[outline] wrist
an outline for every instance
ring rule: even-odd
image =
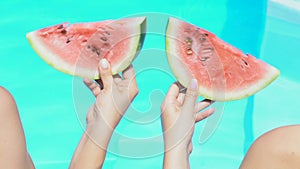
[[[189,145],[191,141],[189,139],[183,138],[182,139],[175,137],[173,137],[169,135],[164,135],[164,151],[167,152],[169,151],[174,152],[181,152],[183,153],[188,152],[189,148]]]
[[[173,148],[168,150],[165,150],[164,157],[164,169],[183,169],[188,169],[190,168],[189,161],[189,154],[188,149],[182,146],[177,146]]]
[[[85,134],[88,136],[89,140],[93,141],[94,143],[104,149],[106,149],[107,148],[111,137],[113,133],[114,129],[112,126],[110,126],[104,122],[102,121],[103,122],[91,123],[87,124],[85,131]]]
[[[123,116],[114,109],[110,110],[105,110],[101,108],[99,108],[95,103],[90,109],[87,114],[86,123],[87,121],[87,126],[96,126],[99,128],[108,128],[115,129],[119,122],[122,117]]]
[[[185,155],[189,155],[188,145],[181,143],[178,144],[173,146],[166,146],[166,144],[164,148],[165,154],[169,153],[170,154],[174,154]]]

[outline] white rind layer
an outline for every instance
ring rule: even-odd
[[[267,65],[266,69],[267,71],[264,76],[264,77],[260,79],[253,85],[248,86],[244,86],[239,89],[232,91],[219,91],[210,89],[205,87],[198,81],[198,94],[203,97],[211,100],[220,101],[228,101],[241,99],[253,95],[267,86],[278,77],[280,73],[279,70],[269,65]],[[187,65],[182,61],[180,56],[181,52],[179,52],[177,44],[179,39],[175,36],[181,31],[180,26],[183,21],[170,17],[168,23],[166,34],[166,48],[168,61],[172,71],[174,75],[177,79],[183,86],[187,87],[190,81],[193,77],[188,65]],[[224,90],[226,87],[224,85]]]

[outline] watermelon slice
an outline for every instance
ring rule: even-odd
[[[58,70],[71,75],[90,78],[99,78],[98,76],[97,65],[102,58],[106,58],[110,62],[113,74],[117,74],[129,66],[142,47],[145,35],[146,23],[146,17],[137,17],[135,18],[126,18],[118,20],[109,20],[98,22],[77,23],[73,24],[64,23],[42,29],[28,33],[26,36],[36,53],[50,65]]]
[[[191,78],[196,78],[199,85],[199,89],[198,93],[205,98],[218,101],[227,101],[241,99],[254,94],[264,88],[279,76],[280,72],[272,66],[260,60],[249,54],[245,54],[241,51],[218,38],[217,36],[203,29],[196,26],[175,18],[169,18],[166,34],[166,50],[169,64],[173,73],[177,79],[183,86],[187,86]]]

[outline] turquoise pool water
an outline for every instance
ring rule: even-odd
[[[138,71],[138,81],[141,92],[118,127],[103,168],[161,168],[162,163],[161,130],[158,109],[165,91],[174,80],[173,76],[167,64],[164,52],[164,38],[163,33],[167,16],[175,16],[207,29],[246,52],[251,53],[281,70],[281,75],[276,81],[253,97],[237,101],[216,104],[219,113],[207,120],[197,125],[193,140],[194,144],[194,149],[190,159],[192,168],[226,169],[238,168],[246,150],[253,140],[265,132],[279,126],[299,123],[300,116],[297,104],[298,95],[300,94],[299,57],[298,50],[300,42],[300,0],[272,0],[268,1],[254,0],[246,0],[242,2],[237,0],[219,0],[175,1],[154,2],[148,1],[86,1],[82,2],[69,0],[65,1],[52,0],[37,2],[33,0],[2,0],[0,4],[0,76],[1,80],[0,85],[6,87],[14,95],[18,105],[27,140],[28,149],[37,168],[46,169],[60,169],[67,168],[70,160],[83,131],[85,111],[93,99],[81,83],[81,79],[72,77],[59,72],[44,63],[34,52],[29,45],[25,37],[27,32],[51,25],[63,22],[77,22],[116,19],[129,16],[142,15],[148,15],[148,33],[141,55],[135,60],[134,65]],[[148,117],[143,119],[133,117]],[[145,139],[146,141],[135,141]]]

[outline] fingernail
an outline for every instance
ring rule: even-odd
[[[100,62],[100,65],[102,69],[107,69],[108,67],[108,63],[106,59],[102,59]]]
[[[198,86],[197,81],[197,80],[193,78],[190,83],[190,88],[194,90],[197,89],[197,84]]]

